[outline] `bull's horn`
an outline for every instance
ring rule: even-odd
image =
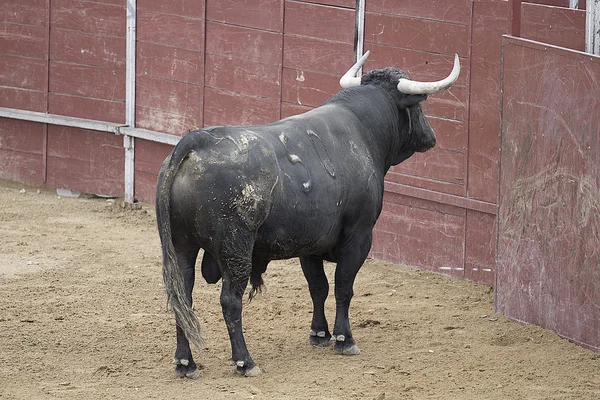
[[[458,78],[460,71],[460,64],[458,55],[455,53],[454,66],[452,71],[448,77],[442,80],[435,82],[420,82],[407,79],[400,79],[397,87],[399,91],[405,94],[430,94],[439,92],[448,89]]]
[[[342,88],[347,88],[361,85],[361,78],[355,76],[356,74],[365,62],[371,51],[367,51],[348,71],[344,74],[340,80],[340,84]]]

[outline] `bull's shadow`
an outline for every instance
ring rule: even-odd
[[[385,174],[392,165],[399,164],[417,152],[424,152],[436,145],[436,137],[420,106],[427,95],[448,89],[458,78],[460,68],[457,55],[451,75],[439,82],[418,82],[410,80],[404,71],[393,68],[371,71],[361,77],[355,76],[368,57],[368,52],[339,80],[343,89],[315,110],[265,125],[237,127],[212,127],[190,132],[180,141],[163,163],[158,179],[156,208],[163,255],[163,272],[166,291],[176,317],[177,343],[174,362],[178,376],[195,377],[199,375],[190,348],[190,341],[199,346],[202,340],[198,320],[191,308],[197,254],[203,248],[202,276],[211,284],[223,279],[220,300],[232,347],[232,359],[239,373],[248,376],[258,375],[260,371],[248,352],[242,331],[242,298],[249,281],[251,298],[263,286],[262,276],[271,260],[299,257],[303,273],[307,279],[314,309],[309,338],[310,344],[324,346],[332,344],[334,351],[341,354],[354,355],[360,352],[352,335],[348,315],[355,277],[367,256],[372,244],[372,231],[382,207]],[[324,260],[336,262],[335,279],[336,316],[332,335],[324,311],[329,286],[323,267]]]

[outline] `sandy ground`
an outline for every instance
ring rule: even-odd
[[[357,356],[338,356],[330,348],[312,348],[307,341],[312,308],[307,287],[297,261],[273,262],[264,276],[267,290],[244,308],[245,331],[249,349],[264,373],[256,378],[239,377],[228,363],[230,348],[218,301],[220,286],[197,281],[194,300],[203,326],[206,346],[196,357],[203,367],[200,380],[176,379],[171,363],[175,344],[173,315],[166,311],[161,278],[160,249],[151,205],[135,210],[121,208],[118,201],[90,198],[59,198],[54,191],[0,182],[0,399],[76,398],[87,399],[123,398],[136,399],[198,398],[209,399],[600,399],[600,355],[581,348],[540,327],[519,325],[493,313],[491,288],[385,263],[368,261],[358,275],[351,312],[354,336],[363,353]],[[333,321],[334,302],[327,301],[329,322]],[[326,268],[331,277],[332,264]]]

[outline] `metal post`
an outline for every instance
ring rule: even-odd
[[[569,5],[570,8],[573,9],[578,9],[579,7],[579,0],[570,0]]]
[[[600,0],[587,0],[586,5],[586,52],[597,55],[600,55]]]
[[[136,0],[127,0],[127,21],[126,54],[126,123],[130,128],[135,128],[135,73],[136,69],[135,65],[136,57]],[[125,161],[125,202],[130,203],[134,203],[134,194],[135,148],[134,137],[126,135],[124,137]]]
[[[355,50],[356,62],[363,55],[364,49],[364,29],[365,7],[365,0],[356,0],[356,10],[355,33]],[[362,76],[362,66],[358,72],[358,76]]]

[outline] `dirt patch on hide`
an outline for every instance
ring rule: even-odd
[[[306,282],[296,260],[271,263],[264,277],[267,290],[244,307],[244,327],[249,350],[264,373],[256,378],[239,377],[228,363],[231,351],[219,304],[220,286],[197,280],[194,301],[204,329],[205,349],[195,355],[202,368],[200,380],[175,379],[171,363],[175,344],[173,315],[165,311],[159,242],[151,205],[138,210],[122,209],[117,201],[57,198],[55,191],[25,187],[0,181],[0,398],[160,399],[186,396],[215,399],[420,399],[600,399],[600,357],[536,326],[522,326],[492,313],[492,292],[490,288],[376,261],[367,262],[357,278],[351,312],[354,336],[362,353],[357,356],[338,356],[330,349],[313,348],[307,344],[312,308]],[[334,318],[333,298],[326,302],[330,324]],[[332,283],[334,265],[325,267]]]

